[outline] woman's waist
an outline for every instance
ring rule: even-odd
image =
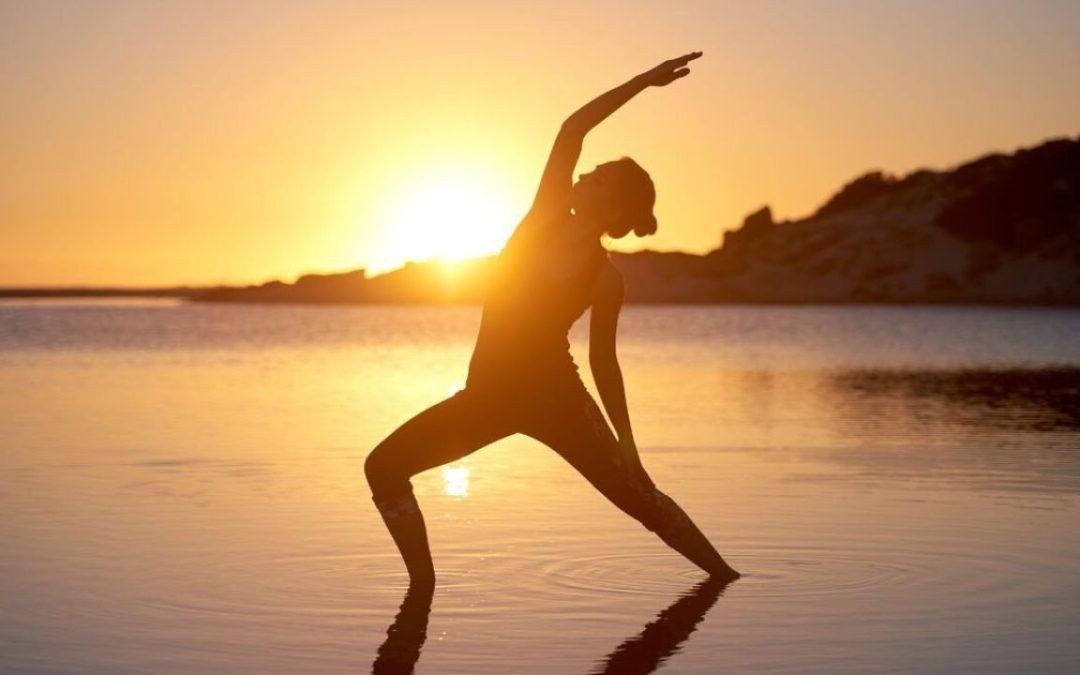
[[[470,362],[467,383],[513,389],[532,388],[580,383],[579,369],[567,347],[560,349],[534,351],[483,349],[478,345]]]
[[[480,329],[473,352],[473,359],[496,363],[501,365],[524,364],[535,362],[555,362],[572,360],[568,336],[568,328],[549,329],[535,326],[507,326],[485,325]]]

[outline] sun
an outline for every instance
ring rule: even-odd
[[[395,268],[406,262],[434,259],[455,260],[492,254],[501,248],[521,215],[509,195],[509,191],[496,179],[479,173],[444,171],[420,177],[393,192],[380,221],[381,236],[368,268],[377,272]]]

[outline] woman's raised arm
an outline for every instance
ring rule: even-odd
[[[582,148],[583,140],[587,133],[637,94],[651,86],[665,86],[690,73],[687,63],[702,56],[702,52],[693,52],[677,58],[666,61],[594,99],[576,111],[564,121],[557,136],[546,166],[530,213],[551,208],[564,208],[567,204],[573,181],[573,173]]]

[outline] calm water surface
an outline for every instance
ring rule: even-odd
[[[663,670],[670,673],[898,671],[1079,672],[1080,649],[1080,311],[973,308],[628,308],[621,322],[620,350],[635,428],[646,464],[658,484],[681,503],[745,577],[724,589],[698,585],[703,575],[594,493],[557,455],[530,439],[515,436],[415,479],[441,580],[430,609],[423,598],[405,603],[404,569],[368,498],[361,467],[367,451],[405,419],[460,387],[480,316],[476,308],[211,306],[117,301],[1,303],[0,315],[0,670],[23,673],[314,673],[370,670],[377,654],[425,673],[577,673]],[[574,352],[585,363],[585,331],[574,329]]]

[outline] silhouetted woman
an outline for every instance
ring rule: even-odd
[[[404,560],[412,584],[433,585],[435,577],[424,522],[409,481],[417,473],[459,459],[499,439],[521,432],[553,448],[613,503],[709,574],[729,581],[738,576],[675,502],[657,489],[642,466],[632,432],[615,344],[617,320],[623,297],[623,280],[601,244],[601,237],[654,234],[658,225],[651,211],[656,197],[651,178],[629,157],[602,164],[573,183],[572,176],[586,133],[645,88],[665,86],[690,73],[687,64],[702,55],[698,51],[663,63],[588,103],[563,123],[542,176],[535,201],[497,259],[484,306],[482,320],[464,389],[413,417],[380,443],[366,459],[365,470],[375,503]],[[583,384],[571,356],[567,335],[571,326],[591,306],[589,361],[601,399],[614,428],[614,434]]]

